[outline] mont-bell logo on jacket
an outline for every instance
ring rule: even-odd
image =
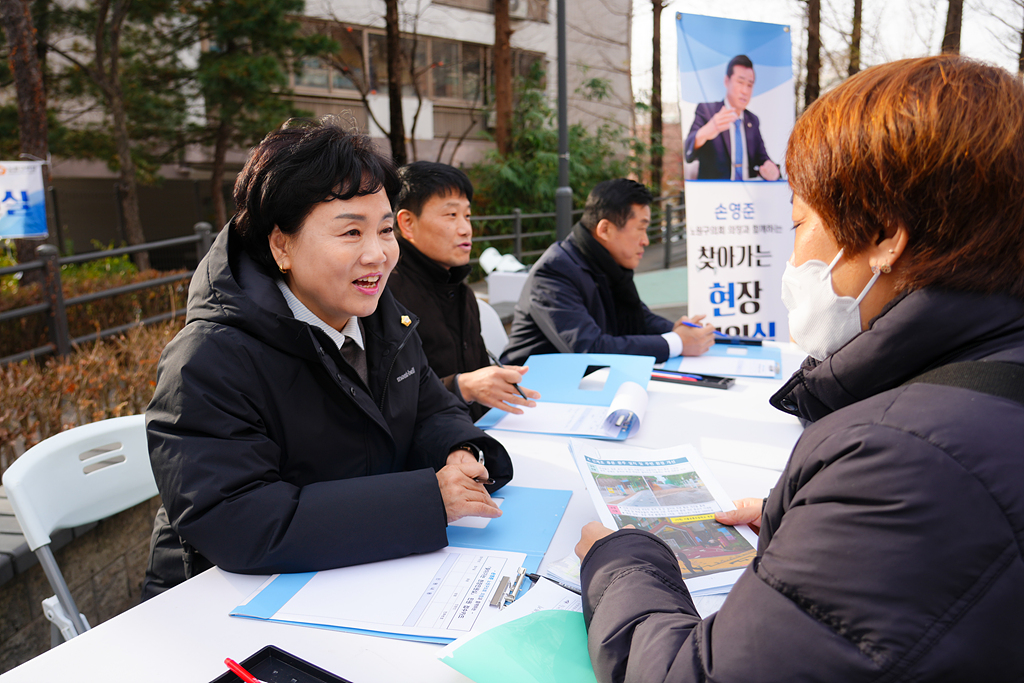
[[[414,374],[415,374],[415,367],[412,367],[396,378],[396,382],[400,382],[404,380]]]

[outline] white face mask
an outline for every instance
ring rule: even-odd
[[[789,312],[788,318],[790,334],[797,345],[815,359],[820,361],[829,356],[861,332],[860,303],[877,280],[881,272],[876,272],[856,299],[836,294],[832,286],[831,272],[843,254],[842,249],[830,264],[817,260],[809,260],[796,268],[788,261],[782,279],[782,300]]]

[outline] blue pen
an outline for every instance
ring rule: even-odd
[[[679,321],[682,325],[697,329],[703,329],[702,325],[686,321]],[[724,338],[730,338],[730,336],[715,330],[714,333],[717,337]]]

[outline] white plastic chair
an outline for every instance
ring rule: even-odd
[[[150,464],[144,415],[108,419],[74,428],[53,436],[28,450],[7,469],[2,479],[9,500],[30,548],[37,556],[55,595],[43,601],[44,614],[59,630],[65,641],[91,628],[84,617],[78,610],[50,547],[51,535],[56,529],[71,528],[98,521],[152,498],[158,491]]]
[[[481,329],[481,333],[488,351],[496,358],[500,356],[508,342],[508,337],[503,324],[499,315],[489,303],[479,298],[477,300],[479,309]]]

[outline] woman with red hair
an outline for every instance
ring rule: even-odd
[[[647,532],[586,526],[579,546],[591,658],[600,681],[1024,681],[1024,83],[1001,69],[949,55],[896,62],[864,70],[818,100],[798,119],[787,150],[787,168],[793,192],[794,250],[782,282],[792,337],[810,356],[771,401],[774,406],[810,422],[768,500],[742,506],[729,521],[761,523],[758,553],[716,615],[698,617],[670,548]]]

